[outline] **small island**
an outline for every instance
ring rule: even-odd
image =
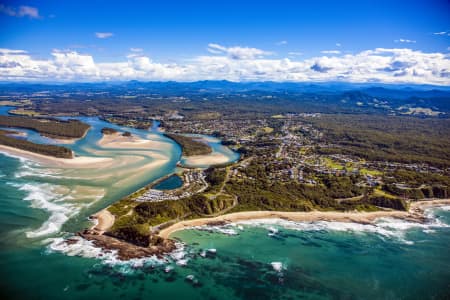
[[[61,139],[78,139],[84,137],[91,125],[89,125],[74,119],[67,120],[60,120],[52,118],[38,118],[19,116],[0,116],[0,126],[7,127],[13,127],[33,130],[46,137]]]
[[[81,138],[86,134],[90,127],[90,126],[77,120],[73,120],[63,121],[55,119],[50,119],[15,116],[0,116],[0,126],[15,128],[20,128],[33,130],[46,137],[64,140]],[[0,130],[0,144],[4,146],[18,149],[42,155],[54,157],[58,158],[71,159],[74,157],[72,150],[66,147],[48,144],[39,144],[23,139],[16,138],[12,136],[16,132],[5,130]]]
[[[115,129],[107,127],[103,127],[105,128],[102,128],[101,132],[103,135],[107,135],[116,134],[118,131]]]
[[[182,155],[186,157],[187,156],[206,155],[211,153],[212,151],[211,147],[210,147],[205,143],[198,141],[193,137],[186,136],[178,134],[165,133],[165,135],[173,140],[181,146],[182,150]]]
[[[119,131],[115,129],[107,127],[103,127],[105,128],[102,128],[101,133],[104,135],[118,135],[119,133]],[[133,135],[128,131],[124,131],[126,132],[121,133],[121,136],[126,137],[130,137]]]

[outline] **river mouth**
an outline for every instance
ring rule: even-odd
[[[76,232],[88,226],[87,217],[127,195],[165,176],[176,173],[179,169],[177,165],[181,158],[181,149],[177,143],[163,135],[159,130],[157,120],[149,130],[138,129],[121,126],[104,121],[96,117],[74,117],[74,118],[90,125],[90,129],[84,137],[78,140],[71,142],[56,140],[41,136],[32,130],[13,129],[35,143],[48,143],[65,146],[73,150],[78,159],[87,158],[86,163],[67,165],[56,165],[32,159],[25,159],[17,155],[3,151],[2,160],[19,160],[19,165],[7,184],[21,192],[23,200],[34,210],[39,210],[40,224],[26,229],[22,238],[36,240],[59,236],[65,232]],[[105,127],[112,128],[121,133],[130,132],[132,137],[118,142],[102,143],[103,135],[100,130]],[[165,181],[159,183],[161,189],[173,189],[183,184],[179,177],[170,177]],[[6,115],[12,107],[2,107],[0,113]],[[225,147],[216,146],[217,151],[227,152]],[[230,155],[230,161],[236,157],[233,151]],[[73,117],[61,117],[65,119]]]

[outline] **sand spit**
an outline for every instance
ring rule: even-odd
[[[102,167],[106,164],[112,162],[113,158],[99,157],[94,157],[78,156],[71,159],[53,157],[40,154],[2,145],[0,145],[0,152],[3,152],[13,156],[16,156],[28,159],[36,162],[54,167],[58,167],[85,168],[98,168]]]

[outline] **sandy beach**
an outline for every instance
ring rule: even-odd
[[[229,161],[229,157],[221,153],[211,153],[213,154],[201,155],[196,155],[187,157],[183,157],[184,159],[184,165],[189,166],[197,166],[214,165],[223,164],[228,162]]]
[[[97,219],[97,224],[92,227],[92,231],[93,229],[101,234],[105,232],[107,230],[114,224],[115,218],[107,209],[104,209],[93,215],[91,217]]]
[[[44,136],[47,138],[58,144],[72,144],[84,138],[87,134],[91,128],[88,128],[81,137],[77,138],[64,138],[50,137]]]
[[[450,199],[441,199],[437,200],[428,200],[413,202],[408,212],[404,211],[387,211],[365,212],[325,212],[321,211],[303,212],[260,211],[256,211],[242,212],[227,214],[212,218],[205,218],[183,221],[174,224],[160,231],[158,236],[168,239],[172,233],[192,227],[206,225],[212,223],[221,222],[232,223],[242,221],[262,219],[272,219],[276,218],[300,222],[327,221],[349,222],[362,223],[370,223],[377,219],[382,217],[403,218],[408,218],[418,220],[423,216],[423,208],[446,205],[450,205]]]
[[[75,157],[71,159],[65,158],[58,158],[35,153],[23,150],[2,145],[0,145],[0,151],[10,155],[24,158],[40,163],[51,166],[58,167],[86,168],[98,168],[103,166],[107,163],[112,162],[113,158],[99,157],[91,157],[83,156]]]

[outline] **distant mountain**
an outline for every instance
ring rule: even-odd
[[[412,98],[450,98],[450,87],[444,86],[392,84],[372,83],[316,82],[233,82],[224,80],[218,81],[207,81],[181,82],[169,81],[163,82],[156,81],[148,82],[133,80],[124,82],[101,82],[79,83],[54,83],[0,82],[0,92],[17,91],[25,92],[50,91],[100,91],[104,90],[113,91],[137,90],[148,91],[158,91],[169,90],[173,92],[182,92],[229,93],[234,93],[254,91],[271,92],[319,93],[326,94],[332,94],[358,91],[373,97],[385,97],[398,100]]]

